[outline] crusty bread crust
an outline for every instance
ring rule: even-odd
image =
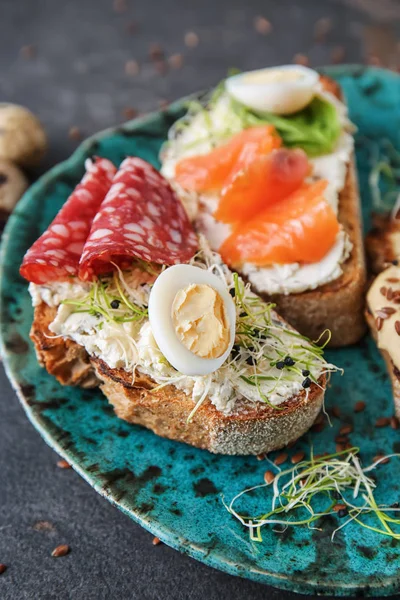
[[[96,387],[99,383],[96,377],[88,355],[83,347],[70,340],[57,337],[47,328],[55,318],[57,310],[43,303],[42,303],[34,309],[34,320],[30,332],[30,336],[34,344],[37,358],[40,364],[63,385],[75,385],[87,388]]]
[[[194,406],[193,401],[183,392],[172,386],[154,389],[156,385],[148,376],[138,376],[133,385],[131,375],[122,369],[110,369],[102,360],[89,357],[83,348],[72,341],[56,338],[49,340],[46,336],[51,334],[47,328],[55,316],[55,310],[42,303],[35,311],[31,334],[40,363],[64,385],[80,385],[87,380],[93,385],[99,384],[103,392],[113,406],[117,416],[129,422],[145,426],[160,436],[179,441],[216,453],[235,455],[261,454],[280,448],[297,439],[311,427],[322,407],[327,376],[322,375],[318,383],[282,404],[277,411],[264,403],[243,402],[234,414],[226,415],[220,412],[207,400],[195,414],[191,423],[187,425],[187,419]],[[77,377],[76,373],[85,373],[85,377]],[[68,366],[69,359],[74,369]]]
[[[253,290],[266,300],[276,303],[278,313],[302,334],[307,336],[315,341],[325,329],[329,329],[332,335],[330,343],[331,347],[342,347],[357,342],[365,332],[366,327],[363,315],[364,299],[366,284],[366,274],[360,202],[354,156],[349,165],[344,189],[340,192],[338,217],[353,245],[351,255],[343,265],[343,274],[337,279],[316,289],[287,295],[281,294],[272,295],[260,294],[257,289]],[[340,98],[342,93],[337,83],[327,77],[320,77],[324,88]]]

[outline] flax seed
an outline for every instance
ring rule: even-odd
[[[376,323],[376,327],[377,331],[380,331],[382,329],[383,323],[383,319],[381,317],[377,317],[375,323]]]
[[[392,416],[390,420],[390,424],[391,428],[395,430],[399,429],[400,424],[399,420],[396,416]]]
[[[68,133],[68,136],[71,140],[78,141],[82,139],[82,133],[80,129],[76,126],[71,126]]]
[[[58,461],[57,462],[57,467],[61,468],[62,469],[69,469],[73,468],[71,466],[66,460],[62,459]]]
[[[292,464],[296,464],[300,462],[304,459],[305,455],[305,452],[301,451],[300,451],[296,453],[291,457],[291,462]]]
[[[380,463],[378,464],[385,464],[389,462],[391,458],[387,457],[384,458],[383,455],[378,455],[373,458],[373,462],[380,460]]]
[[[325,423],[324,423],[320,422],[322,423],[317,423],[312,426],[311,429],[314,432],[319,433],[323,431],[325,427]]]
[[[390,419],[386,417],[382,417],[378,419],[377,420],[375,423],[375,427],[380,428],[388,426],[390,423]]]
[[[185,34],[184,38],[184,42],[186,46],[192,48],[196,47],[199,43],[199,36],[194,32],[190,31]]]
[[[347,436],[343,435],[338,435],[334,437],[336,443],[343,444],[347,443],[349,440],[349,438]]]
[[[275,476],[272,471],[266,471],[264,474],[264,481],[268,484],[270,484],[275,478]]]
[[[5,564],[1,563],[0,564],[0,575],[1,575],[7,570],[7,566]]]
[[[140,68],[139,63],[135,60],[128,60],[125,64],[125,74],[129,76],[135,76],[139,74]]]
[[[70,552],[70,547],[66,544],[62,544],[53,549],[51,556],[56,557],[62,557],[66,555]]]
[[[343,435],[346,435],[352,432],[353,430],[353,426],[350,424],[345,424],[339,429],[339,433]]]
[[[293,61],[296,65],[297,64],[304,66],[308,66],[310,62],[308,57],[304,54],[299,53],[294,56]]]
[[[383,285],[380,289],[380,293],[384,296],[386,296],[387,290],[388,289],[384,286]]]
[[[258,34],[266,35],[270,33],[272,29],[272,26],[269,20],[262,16],[257,16],[254,20],[254,27]]]
[[[333,508],[334,511],[337,512],[341,510],[345,510],[347,508],[345,504],[341,503],[337,503]]]
[[[390,283],[396,283],[400,281],[399,278],[386,278],[386,281]]]
[[[337,418],[340,418],[340,408],[337,406],[333,406],[331,410],[333,416]]]
[[[395,326],[395,330],[398,335],[400,335],[400,321],[398,320],[396,320],[394,326]]]
[[[354,406],[354,412],[358,413],[364,411],[364,410],[366,406],[365,402],[361,401],[358,401]]]
[[[387,291],[386,297],[388,301],[391,301],[393,299],[394,293],[392,288],[390,286]]]
[[[152,541],[152,543],[154,546],[159,545],[162,543],[160,539],[158,537],[154,537]]]
[[[288,454],[283,452],[276,457],[274,461],[274,464],[278,466],[284,463],[288,458]]]

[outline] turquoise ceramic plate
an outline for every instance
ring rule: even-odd
[[[290,527],[282,534],[266,531],[263,543],[251,546],[243,528],[223,508],[220,493],[229,499],[242,489],[262,482],[267,464],[251,458],[217,456],[157,437],[150,432],[118,420],[100,392],[62,387],[38,365],[28,334],[32,317],[32,310],[26,284],[18,275],[18,267],[26,250],[48,224],[83,174],[84,158],[95,153],[109,158],[117,164],[127,155],[137,154],[157,165],[158,151],[170,125],[182,112],[182,103],[178,102],[165,111],[94,136],[81,145],[69,160],[52,169],[29,190],[10,219],[5,232],[2,251],[1,300],[1,333],[4,362],[10,379],[31,421],[48,443],[61,455],[99,492],[132,518],[172,547],[221,570],[286,589],[306,593],[349,595],[383,595],[400,591],[400,543],[352,524],[338,534],[332,544],[330,534],[338,525],[337,517],[326,519],[320,531]],[[400,432],[373,427],[377,417],[392,415],[391,390],[382,360],[370,339],[366,338],[355,348],[329,352],[329,359],[346,369],[343,376],[335,375],[327,395],[327,406],[339,405],[345,421],[354,424],[353,443],[361,446],[363,458],[368,461],[378,453],[400,452]],[[370,203],[368,183],[370,153],[384,137],[398,145],[400,126],[400,77],[390,72],[369,68],[343,67],[328,70],[342,85],[348,100],[352,119],[358,127],[357,157],[365,221],[369,221]],[[400,500],[400,458],[378,469],[379,501],[391,503]],[[326,427],[322,433],[308,433],[292,451],[306,449],[312,442],[316,453],[334,449],[339,420],[334,420],[332,428]],[[355,415],[353,405],[360,400],[367,401],[367,410]]]

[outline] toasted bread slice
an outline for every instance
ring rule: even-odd
[[[397,264],[399,253],[400,255],[400,220],[390,219],[390,215],[375,215],[373,218],[373,228],[366,237],[366,247],[369,266],[372,273],[376,275],[378,274],[394,263]],[[380,350],[386,364],[391,381],[396,416],[400,418],[400,372],[394,364],[388,352],[384,350]],[[373,336],[376,342],[378,341],[378,332],[375,319],[367,306],[365,313],[366,320]]]
[[[357,342],[365,332],[366,327],[363,315],[364,297],[366,282],[366,273],[362,227],[361,209],[354,156],[348,166],[345,186],[340,194],[338,219],[348,234],[353,246],[350,256],[342,266],[343,272],[339,278],[316,289],[287,295],[282,294],[272,295],[261,294],[255,289],[253,290],[266,300],[274,302],[277,306],[277,312],[302,334],[316,340],[325,329],[329,329],[332,335],[329,346],[336,347],[345,346]],[[322,76],[320,80],[326,90],[341,98],[341,90],[337,83],[327,77]]]
[[[192,399],[172,385],[156,390],[156,385],[149,377],[138,375],[133,385],[131,376],[124,369],[111,369],[102,360],[89,357],[84,349],[71,340],[47,337],[52,335],[48,328],[55,316],[55,309],[43,303],[35,308],[31,335],[40,363],[64,385],[82,385],[89,387],[99,384],[103,392],[113,406],[117,416],[129,422],[144,426],[160,436],[179,441],[220,454],[243,455],[266,453],[283,447],[300,437],[311,427],[322,407],[327,376],[321,375],[318,385],[313,383],[309,389],[286,401],[277,410],[261,402],[242,402],[234,414],[224,415],[209,402],[204,402],[188,425],[187,419],[194,406]]]

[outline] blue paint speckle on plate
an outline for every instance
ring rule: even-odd
[[[331,533],[338,525],[337,517],[329,517],[323,522],[321,531],[304,528],[289,528],[281,534],[265,529],[263,544],[251,544],[243,527],[226,512],[221,501],[221,493],[228,500],[244,488],[261,483],[268,464],[255,458],[218,456],[158,437],[145,429],[119,421],[100,392],[62,387],[38,365],[29,337],[32,309],[26,283],[19,276],[18,267],[27,248],[46,227],[83,174],[85,158],[93,154],[108,157],[118,165],[126,155],[136,154],[158,166],[158,151],[172,122],[183,113],[183,104],[179,101],[165,111],[101,133],[84,142],[70,159],[50,171],[28,190],[8,222],[3,240],[0,302],[2,352],[7,373],[31,421],[48,443],[71,463],[78,472],[100,493],[167,544],[207,564],[230,573],[286,589],[304,593],[346,595],[389,595],[400,591],[400,542],[350,524],[331,541]],[[383,362],[371,339],[365,338],[356,347],[328,352],[328,359],[345,369],[344,376],[334,375],[325,405],[341,407],[342,421],[354,424],[353,443],[361,446],[363,459],[368,462],[378,453],[400,452],[400,433],[389,428],[377,429],[373,425],[378,417],[393,415],[390,385]],[[365,222],[368,227],[371,207],[368,185],[371,144],[386,137],[399,148],[400,114],[400,79],[396,74],[378,69],[355,66],[328,68],[327,72],[343,85],[350,109],[350,116],[357,126],[357,159]],[[377,470],[378,500],[389,504],[400,500],[400,459],[394,459]],[[315,453],[334,449],[340,422],[334,418],[332,428],[328,426],[320,433],[310,432],[290,451],[307,450],[312,443]],[[355,414],[352,407],[362,399],[368,404],[364,412]]]

